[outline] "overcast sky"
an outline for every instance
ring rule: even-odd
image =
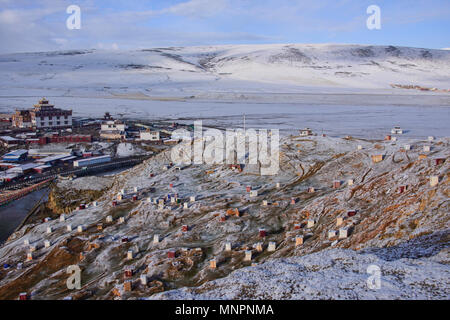
[[[182,46],[220,44],[308,43],[351,43],[392,45],[434,48],[450,48],[450,0],[243,0],[69,0],[0,0],[0,53],[94,48],[105,49],[127,49],[169,46]],[[70,5],[78,5],[81,9],[81,30],[69,30],[66,26],[67,15],[66,8]],[[381,30],[367,30],[367,7],[374,4],[381,8]]]

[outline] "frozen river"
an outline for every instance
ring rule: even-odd
[[[191,123],[195,120],[203,120],[205,124],[215,125],[224,128],[243,127],[243,114],[246,114],[246,128],[282,129],[282,133],[290,133],[305,127],[310,127],[316,133],[325,133],[331,136],[343,136],[348,135],[364,138],[380,138],[389,133],[391,128],[396,125],[400,125],[405,131],[404,137],[418,139],[426,138],[431,135],[438,137],[450,137],[450,108],[447,96],[427,105],[414,105],[414,96],[406,96],[403,100],[407,101],[406,105],[389,104],[389,96],[377,97],[378,101],[369,100],[369,95],[367,105],[363,103],[366,97],[357,94],[353,100],[349,95],[338,101],[344,102],[348,100],[348,104],[340,104],[335,101],[331,104],[321,104],[322,100],[319,95],[315,97],[308,97],[311,101],[277,103],[269,98],[270,102],[261,102],[260,99],[249,101],[236,100],[232,101],[203,100],[165,101],[96,97],[67,97],[57,96],[48,98],[58,107],[74,109],[74,116],[85,116],[100,117],[107,111],[118,117],[152,120],[156,119]],[[20,108],[28,108],[34,104],[39,97],[0,97],[0,112],[11,112],[11,105]],[[400,101],[398,96],[392,100]]]

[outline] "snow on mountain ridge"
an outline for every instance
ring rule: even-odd
[[[0,84],[3,89],[14,87],[39,88],[45,87],[86,88],[90,90],[118,89],[149,90],[168,87],[180,89],[193,86],[200,89],[212,87],[218,89],[230,81],[240,80],[248,83],[250,88],[256,83],[268,83],[279,87],[287,84],[295,87],[304,86],[358,88],[389,88],[389,84],[413,84],[450,89],[450,52],[443,50],[385,46],[318,44],[277,44],[275,45],[235,45],[144,49],[128,51],[110,50],[87,50],[10,54],[0,55]]]

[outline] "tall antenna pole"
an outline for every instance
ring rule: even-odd
[[[244,112],[243,119],[243,126],[244,132],[245,134],[246,126],[246,117]]]

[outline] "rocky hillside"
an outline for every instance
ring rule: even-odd
[[[449,259],[448,251],[443,244],[436,250],[428,252],[433,256],[404,258],[389,255],[397,248],[378,249],[372,254],[342,249],[334,249],[326,250],[304,256],[270,260],[263,264],[235,271],[225,278],[209,282],[195,288],[184,288],[156,294],[152,299],[267,299],[293,299],[297,300],[310,299],[356,300],[365,299],[448,299],[449,276],[450,272],[448,267]],[[378,266],[381,271],[379,288],[366,285],[371,275],[368,271],[369,266]],[[425,238],[407,244],[410,248],[423,255],[420,249],[424,248]],[[449,241],[448,232],[445,241]],[[420,250],[414,247],[419,244]]]
[[[0,299],[15,299],[20,292],[26,292],[34,299],[61,299],[69,296],[75,299],[191,298],[405,298],[448,299],[449,199],[449,138],[433,141],[405,140],[401,142],[357,140],[352,138],[310,137],[289,136],[281,139],[280,172],[274,176],[261,176],[257,166],[245,166],[241,170],[223,165],[193,165],[185,167],[170,166],[170,152],[165,152],[115,177],[111,187],[94,204],[66,215],[65,221],[55,220],[25,226],[13,235],[0,249],[0,262],[12,265],[0,273]],[[82,289],[73,291],[67,290],[66,267],[76,263],[82,268]],[[378,291],[366,288],[367,268],[370,264],[379,265],[382,273],[382,287]],[[34,259],[25,261],[31,248]],[[430,151],[424,151],[424,146],[431,146]],[[143,275],[148,283],[140,282]]]

